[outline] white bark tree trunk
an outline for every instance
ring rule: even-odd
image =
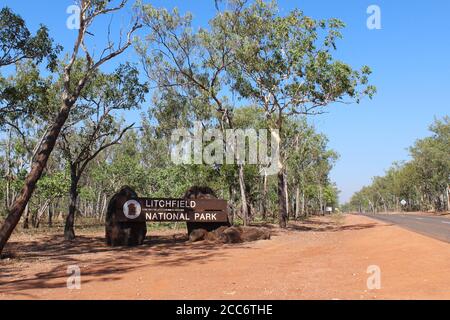
[[[300,214],[300,188],[298,184],[297,183],[296,187],[295,208],[295,219],[298,219]]]
[[[243,165],[239,165],[239,183],[241,196],[242,212],[242,217],[244,224],[244,226],[247,226],[249,221],[248,212],[248,208],[246,196],[245,187],[244,171],[244,167]]]

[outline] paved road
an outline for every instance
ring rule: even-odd
[[[435,217],[415,215],[381,214],[364,214],[364,216],[377,219],[386,222],[395,224],[399,226],[421,234],[425,235],[450,243],[450,219],[441,217]]]

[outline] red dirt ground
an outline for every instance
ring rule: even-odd
[[[342,218],[329,217],[317,218],[301,223],[291,224],[289,230],[281,231],[275,228],[272,240],[236,245],[220,245],[209,243],[186,243],[183,235],[160,233],[151,237],[144,246],[128,249],[105,247],[101,233],[80,235],[74,244],[65,243],[61,237],[34,237],[32,242],[22,236],[13,238],[9,250],[16,253],[16,258],[0,261],[0,299],[219,299],[450,299],[450,244],[436,240],[393,226],[364,217],[349,215]],[[68,265],[78,265],[81,269],[81,290],[66,289]],[[381,290],[369,290],[366,283],[368,276],[367,269],[372,264],[381,268]]]

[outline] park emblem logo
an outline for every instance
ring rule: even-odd
[[[128,200],[123,206],[123,212],[125,216],[129,219],[133,220],[139,217],[141,213],[142,209],[140,203],[136,200]]]

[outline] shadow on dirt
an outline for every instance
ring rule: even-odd
[[[112,248],[105,245],[104,237],[90,236],[79,236],[72,242],[66,242],[62,236],[51,236],[43,237],[38,241],[26,242],[12,242],[8,244],[7,250],[14,259],[5,259],[0,262],[0,298],[2,293],[25,296],[24,290],[33,289],[59,289],[67,287],[67,280],[71,274],[67,272],[69,266],[78,266],[81,270],[82,284],[85,285],[91,282],[101,282],[118,280],[122,278],[122,274],[148,267],[180,266],[189,263],[205,264],[212,260],[223,259],[227,257],[227,251],[218,249],[237,248],[245,248],[252,249],[244,244],[236,244],[232,245],[203,242],[193,243],[187,242],[188,236],[181,234],[166,236],[147,236],[144,245],[137,247],[120,247]],[[44,272],[37,272],[31,277],[22,277],[22,268],[33,268],[38,264],[42,264],[36,269],[48,269]],[[41,266],[49,265],[47,268]],[[152,259],[147,259],[150,255]]]
[[[48,290],[66,288],[70,273],[67,267],[75,265],[81,269],[82,283],[84,285],[94,282],[103,282],[120,280],[124,274],[145,268],[161,268],[195,263],[200,265],[215,261],[226,259],[229,255],[227,251],[233,248],[244,248],[258,251],[258,247],[252,246],[248,243],[236,244],[223,244],[204,241],[193,243],[187,241],[189,237],[181,232],[169,235],[148,235],[143,245],[138,247],[119,247],[113,248],[106,246],[103,236],[79,236],[72,242],[65,241],[62,235],[42,236],[30,242],[21,241],[8,243],[6,254],[11,258],[0,261],[0,298],[2,293],[24,297],[37,298],[28,294],[25,290],[44,289]],[[360,230],[387,226],[382,224],[370,223],[344,225],[330,219],[312,219],[288,224],[287,232],[332,232]],[[285,232],[272,224],[255,224],[255,226],[268,228],[274,237]],[[23,270],[30,267],[25,276]]]

